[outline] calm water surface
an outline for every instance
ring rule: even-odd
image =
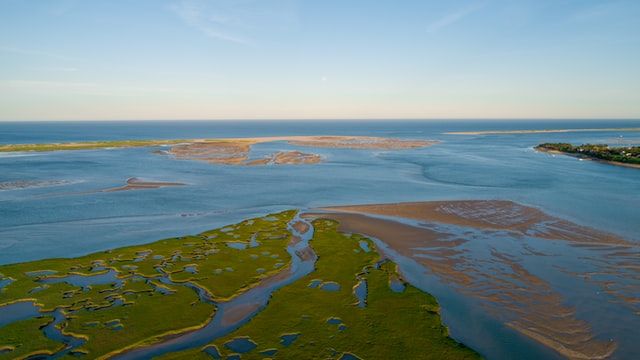
[[[379,151],[336,149],[315,149],[292,146],[281,142],[255,145],[250,156],[260,156],[274,151],[295,149],[321,154],[327,161],[316,165],[254,167],[213,165],[192,161],[180,161],[152,153],[162,147],[39,153],[0,154],[0,200],[0,264],[54,257],[71,257],[125,245],[145,243],[162,238],[199,232],[250,217],[290,208],[310,208],[327,205],[451,199],[507,199],[540,208],[550,214],[621,235],[634,242],[640,241],[640,170],[626,168],[535,152],[532,147],[542,142],[640,144],[640,132],[597,132],[464,136],[443,134],[448,131],[640,127],[640,121],[501,122],[491,121],[383,121],[375,122],[325,122],[178,122],[22,123],[0,123],[0,143],[35,143],[96,140],[313,135],[362,135],[437,140],[442,143],[428,148],[397,151]],[[183,182],[188,186],[124,192],[95,192],[103,189],[121,186],[130,177],[159,181]],[[462,311],[465,307],[441,290],[439,300],[453,304]],[[536,349],[537,345],[515,337],[512,342],[524,349]],[[496,325],[494,339],[498,336],[511,339],[502,327]],[[467,341],[452,317],[452,333]],[[539,347],[528,358],[552,355]],[[512,352],[496,350],[494,358],[508,358]],[[639,349],[625,344],[623,355]],[[560,276],[553,283],[559,290],[564,287]],[[27,181],[29,188],[11,187]]]

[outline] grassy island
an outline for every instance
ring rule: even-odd
[[[536,150],[548,152],[555,152],[590,159],[603,161],[618,165],[636,167],[640,167],[640,146],[630,147],[611,147],[605,144],[585,144],[577,146],[567,143],[546,143],[536,146]]]

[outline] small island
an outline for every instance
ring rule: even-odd
[[[577,157],[583,159],[587,159],[605,162],[610,164],[636,168],[640,168],[640,146],[628,147],[611,147],[605,144],[585,144],[577,146],[567,143],[544,143],[534,147],[538,151],[563,154]]]

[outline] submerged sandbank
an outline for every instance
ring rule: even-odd
[[[102,190],[102,192],[108,192],[127,191],[132,190],[155,189],[164,187],[175,186],[181,186],[185,185],[184,183],[172,182],[162,182],[146,181],[138,178],[133,177],[126,180],[126,185],[118,187],[110,188]]]
[[[462,295],[474,298],[493,316],[510,328],[556,351],[567,358],[600,359],[610,357],[618,346],[616,342],[598,338],[591,324],[577,314],[576,308],[567,303],[567,298],[557,291],[552,283],[527,267],[523,259],[550,256],[546,242],[553,241],[564,243],[586,252],[580,259],[596,267],[596,271],[572,272],[555,264],[551,271],[596,285],[610,296],[607,301],[626,307],[636,314],[640,308],[640,282],[637,275],[639,250],[637,245],[618,236],[550,216],[539,210],[508,201],[440,201],[331,207],[306,216],[332,219],[340,222],[340,231],[359,234],[380,240],[401,255],[424,266],[426,273],[433,275]],[[557,258],[563,254],[552,254]]]

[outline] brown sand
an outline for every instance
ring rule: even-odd
[[[101,191],[105,192],[126,191],[133,190],[154,189],[163,187],[174,186],[181,186],[186,185],[182,183],[166,182],[158,182],[144,181],[138,178],[129,178],[126,185],[120,187],[110,188]]]
[[[623,238],[591,228],[575,224],[568,221],[550,216],[539,210],[531,207],[527,207],[510,201],[492,200],[464,200],[458,201],[410,202],[404,203],[328,207],[323,209],[331,211],[370,214],[405,218],[419,221],[434,222],[491,230],[504,230],[517,232],[522,235],[526,234],[547,239],[558,239],[575,243],[633,245]],[[543,222],[548,225],[543,229],[535,226]]]
[[[261,305],[257,303],[247,303],[245,304],[241,304],[232,308],[227,310],[222,316],[221,323],[226,326],[233,324],[241,320],[251,313],[256,311]]]
[[[309,224],[305,223],[307,222],[300,221],[296,221],[292,226],[297,232],[301,234],[305,234],[310,228]]]
[[[374,137],[348,136],[286,136],[278,137],[234,138],[213,140],[196,140],[186,143],[173,146],[168,152],[179,159],[199,160],[217,164],[238,165],[294,164],[311,164],[321,162],[321,157],[316,154],[308,154],[297,151],[278,152],[264,159],[248,161],[248,156],[252,145],[260,143],[279,141],[285,141],[293,145],[323,148],[377,149],[385,150],[406,149],[430,146],[437,143],[433,141],[417,140],[408,140]]]
[[[243,164],[246,165],[251,166],[272,164],[277,165],[283,165],[312,164],[318,163],[322,161],[322,157],[316,154],[312,154],[295,151],[288,151],[284,152],[279,152],[272,154],[265,158],[248,161]]]
[[[319,217],[339,221],[339,231],[360,234],[382,240],[397,252],[422,264],[427,270],[463,293],[481,300],[488,311],[513,329],[553,349],[567,358],[576,359],[601,359],[609,357],[616,349],[616,343],[594,339],[589,323],[576,317],[574,308],[565,304],[566,300],[543,279],[536,276],[523,267],[517,257],[491,248],[488,259],[476,258],[464,246],[467,240],[431,229],[404,224],[393,220],[370,217],[367,214],[407,218],[426,223],[435,222],[470,227],[489,232],[500,230],[512,231],[517,236],[522,236],[527,232],[531,235],[547,239],[555,239],[598,249],[608,249],[611,256],[615,256],[619,261],[613,263],[616,269],[625,269],[632,273],[638,264],[629,260],[637,253],[630,243],[619,237],[549,216],[538,210],[507,201],[453,201],[447,202],[384,204],[325,208],[329,213],[310,213],[302,216],[314,218]],[[617,289],[609,285],[609,290],[629,305],[637,305],[638,300],[630,291],[638,291],[637,287]],[[608,276],[616,270],[608,269]]]

